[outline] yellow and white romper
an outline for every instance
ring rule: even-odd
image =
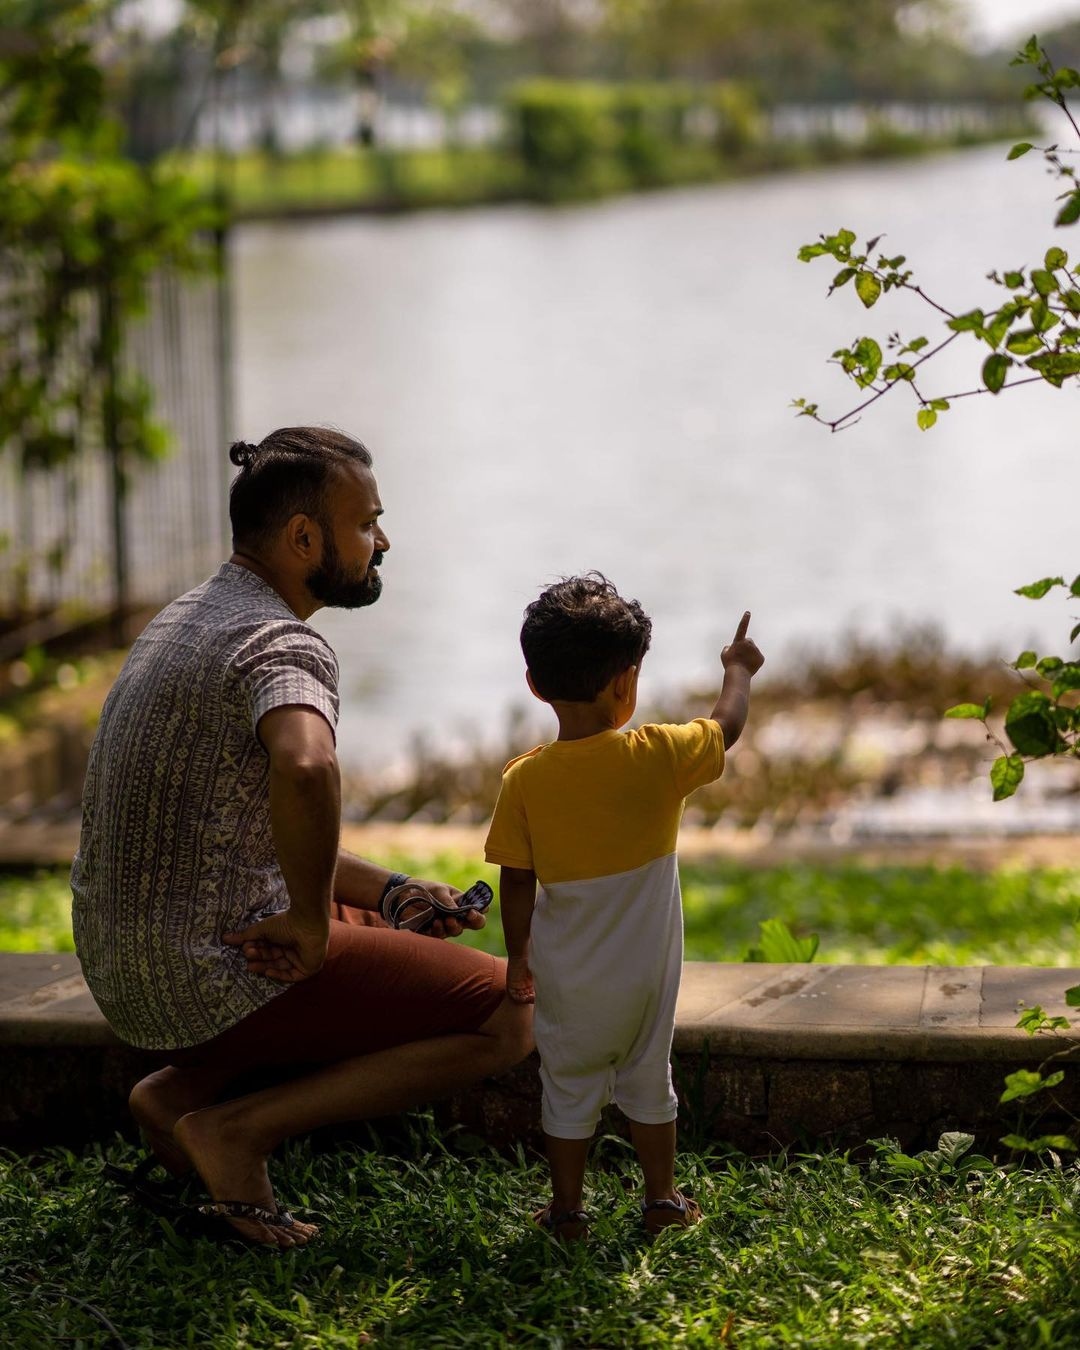
[[[723,734],[718,722],[703,718],[681,725],[647,725],[633,731],[606,731],[580,740],[551,742],[513,760],[506,768],[484,852],[489,863],[534,871],[540,883],[532,922],[529,958],[536,990],[535,1031],[541,1062],[543,1130],[557,1138],[587,1138],[593,1133],[602,1107],[613,1100],[631,1120],[647,1124],[670,1122],[678,1113],[671,1080],[670,1054],[682,962],[682,913],[676,851],[677,834],[686,795],[721,776],[724,764]]]

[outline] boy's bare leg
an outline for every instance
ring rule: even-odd
[[[658,1200],[675,1199],[677,1195],[674,1178],[674,1170],[676,1143],[676,1121],[662,1124],[647,1124],[630,1120],[631,1137],[643,1172],[645,1197],[647,1205]]]
[[[518,1063],[531,1051],[531,1008],[505,1000],[477,1032],[455,1034],[423,1040],[329,1065],[311,1074],[227,1102],[194,1110],[177,1121],[173,1136],[193,1163],[214,1199],[248,1201],[274,1210],[276,1203],[267,1170],[268,1156],[282,1140],[324,1125],[385,1116],[445,1096],[466,1085]],[[307,1224],[288,1231],[271,1229],[253,1220],[228,1220],[247,1238],[270,1245],[304,1245],[315,1230]]]
[[[556,1215],[581,1210],[583,1206],[583,1188],[590,1140],[558,1138],[545,1133],[545,1145],[551,1173],[552,1189],[551,1214]]]

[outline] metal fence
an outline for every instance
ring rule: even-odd
[[[110,451],[100,415],[73,416],[79,453],[53,468],[24,467],[16,439],[0,447],[0,659],[16,655],[28,642],[45,640],[85,623],[156,607],[202,579],[219,564],[227,543],[227,491],[230,472],[226,451],[231,420],[227,237],[218,240],[221,266],[216,276],[190,279],[163,272],[152,280],[146,314],[125,333],[122,364],[145,378],[153,394],[153,418],[168,427],[171,448],[165,458],[152,462],[127,457],[121,466]],[[56,368],[57,378],[69,382],[85,378],[94,365],[102,299],[87,293]],[[19,289],[33,280],[9,274],[2,279],[0,302],[9,320],[18,309]]]

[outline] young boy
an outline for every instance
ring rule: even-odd
[[[643,1222],[651,1235],[672,1224],[687,1226],[700,1219],[699,1205],[676,1189],[674,1179],[677,1102],[671,1082],[670,1053],[682,963],[682,916],[676,852],[677,833],[686,795],[722,774],[725,748],[733,745],[746,723],[751,679],[764,659],[746,632],[750,616],[745,612],[732,643],[722,650],[723,687],[710,716],[682,725],[650,725],[621,733],[635,711],[640,664],[650,644],[651,622],[635,600],[624,600],[598,572],[553,584],[526,608],[521,637],[529,688],[557,714],[559,737],[508,764],[486,843],[486,858],[501,867],[501,912],[508,956],[507,987],[511,1000],[536,1003],[535,1034],[541,1060],[543,1126],[552,1178],[552,1199],[535,1217],[537,1223],[567,1242],[583,1237],[589,1219],[581,1204],[588,1146],[603,1106],[614,1100],[627,1116],[644,1179]]]

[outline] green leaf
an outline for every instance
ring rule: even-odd
[[[949,401],[943,398],[936,398],[931,401],[929,406],[936,411],[940,412],[949,410],[950,406]]]
[[[1078,575],[1071,584],[1070,589],[1070,595],[1075,598],[1080,598],[1080,575]]]
[[[1068,194],[1062,207],[1055,218],[1055,224],[1061,226],[1074,224],[1080,217],[1080,188]]]
[[[1011,358],[999,353],[994,353],[987,358],[982,367],[982,379],[987,389],[992,393],[997,394],[1004,385],[1007,371],[1012,364]]]
[[[917,412],[917,423],[920,429],[925,431],[929,429],[936,423],[938,415],[936,411],[929,407],[922,407]]]
[[[956,332],[978,332],[982,330],[985,318],[983,311],[980,309],[976,309],[947,321],[946,326]]]
[[[1025,1098],[1045,1089],[1055,1086],[1064,1079],[1064,1071],[1057,1071],[1043,1078],[1040,1072],[1021,1069],[1005,1076],[1006,1090],[998,1100],[1002,1103],[1020,1098]]]
[[[1061,737],[1053,716],[1051,701],[1046,694],[1036,690],[1030,690],[1014,698],[1005,715],[1005,732],[1019,754],[1040,757],[1055,753],[1061,746]]]
[[[855,275],[856,269],[849,267],[843,269],[834,276],[831,287],[834,290],[843,286]]]
[[[956,705],[946,710],[944,714],[945,718],[982,720],[985,714],[983,705],[968,702]]]
[[[1047,250],[1044,259],[1044,264],[1047,269],[1052,271],[1066,267],[1068,262],[1068,255],[1064,250],[1058,247],[1052,247]]]
[[[823,244],[804,245],[799,248],[797,256],[799,260],[806,262],[823,255],[831,251]]]
[[[1031,282],[1038,294],[1045,297],[1055,293],[1058,289],[1056,281],[1052,273],[1044,269],[1032,269],[1030,276]]]
[[[1009,1148],[1018,1151],[1040,1152],[1049,1150],[1058,1151],[1076,1151],[1077,1145],[1065,1135],[1044,1135],[1032,1140],[1016,1134],[1010,1134],[1001,1138],[1000,1142]]]
[[[1073,1007],[1080,1007],[1080,985],[1072,986],[1065,991],[1065,1000],[1066,1006]]]
[[[759,946],[750,949],[745,959],[750,962],[789,963],[804,963],[812,961],[820,943],[817,934],[803,938],[797,937],[783,920],[774,918],[759,923]]]
[[[917,353],[928,345],[928,340],[924,335],[911,340],[910,342],[906,344],[903,350],[913,353]]]
[[[860,299],[866,308],[872,307],[880,297],[881,291],[881,285],[876,276],[868,272],[860,272],[855,281],[855,289]]]
[[[1024,155],[1033,149],[1034,145],[1028,142],[1019,142],[1012,146],[1007,156],[1007,160],[1014,160]]]
[[[1080,664],[1074,663],[1067,663],[1062,665],[1055,675],[1052,684],[1052,691],[1054,698],[1059,699],[1066,693],[1080,689]]]
[[[1014,593],[1026,598],[1039,599],[1043,598],[1053,586],[1066,585],[1062,576],[1044,578],[1036,582],[1015,589]]]
[[[1065,380],[1080,374],[1080,353],[1072,352],[1048,352],[1031,358],[1024,364],[1038,373],[1049,383],[1060,388]]]
[[[1075,642],[1078,636],[1080,636],[1080,624],[1076,624],[1070,632],[1070,642]]]
[[[1044,677],[1048,677],[1058,670],[1063,666],[1063,662],[1060,657],[1052,656],[1042,658],[1038,661],[1037,666],[1038,673]]]
[[[956,1131],[944,1132],[939,1138],[936,1151],[951,1163],[955,1164],[959,1159],[973,1147],[976,1138],[973,1134]]]
[[[1020,670],[1031,668],[1035,666],[1038,658],[1036,653],[1031,650],[1024,650],[1016,659],[1013,664],[1015,669]]]
[[[1011,289],[1016,289],[1024,284],[1024,276],[1022,271],[1007,271],[1004,275],[1004,284]]]
[[[1007,350],[1013,354],[1027,356],[1042,349],[1044,345],[1042,338],[1034,329],[1023,329],[1018,331],[1010,336],[1006,344]]]
[[[991,766],[990,778],[993,789],[993,801],[1000,801],[1012,796],[1016,791],[1024,775],[1024,766],[1022,758],[1016,755],[998,757]]]

